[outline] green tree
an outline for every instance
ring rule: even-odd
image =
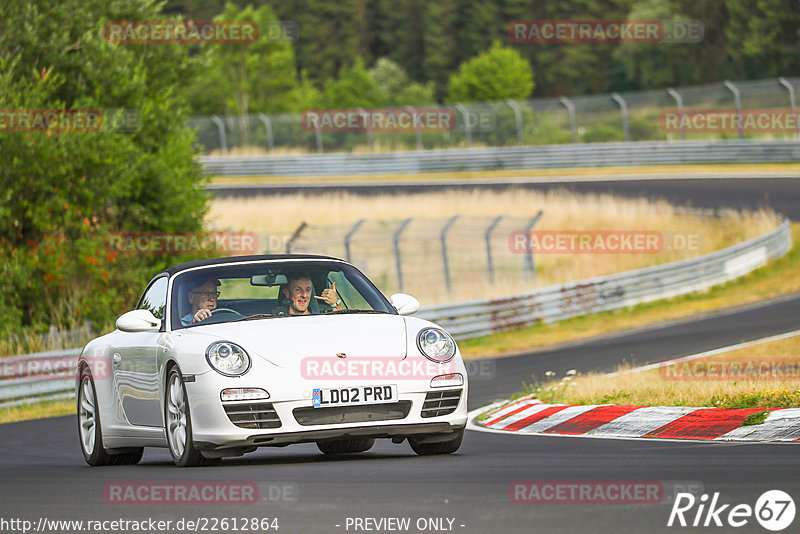
[[[400,65],[412,80],[425,80],[426,33],[426,14],[433,4],[425,0],[378,0],[369,3],[368,19],[369,45],[370,59],[387,58]]]
[[[367,17],[369,1],[365,0],[299,0],[288,2],[284,0],[266,0],[272,7],[280,19],[297,23],[299,28],[299,39],[296,45],[298,69],[307,71],[310,80],[319,86],[338,75],[341,69],[352,66],[355,58],[369,59],[369,30]]]
[[[730,15],[729,24],[724,28],[729,42],[728,53],[737,66],[738,76],[749,78],[759,78],[794,75],[800,70],[800,7],[796,0],[728,0],[724,3]]]
[[[516,50],[502,46],[497,40],[488,51],[462,64],[458,72],[451,77],[448,87],[450,102],[489,101],[508,99],[506,98],[524,99],[529,97],[534,86],[532,69]]]
[[[124,130],[105,112],[100,131],[18,131],[0,130],[0,253],[6,259],[0,268],[0,288],[7,302],[0,310],[0,332],[18,331],[21,326],[37,327],[53,323],[67,325],[89,319],[105,324],[122,310],[131,308],[148,277],[176,258],[152,256],[116,256],[106,251],[106,237],[109,231],[200,231],[206,206],[205,182],[192,147],[193,133],[186,127],[187,113],[182,87],[196,72],[185,45],[112,45],[103,39],[103,27],[107,20],[159,19],[154,5],[132,0],[63,0],[57,10],[46,0],[0,3],[0,19],[5,24],[0,34],[0,108],[7,110],[57,109],[127,109],[139,116],[134,126]]]
[[[327,109],[356,108],[362,107],[369,108],[381,107],[382,103],[382,97],[378,85],[364,65],[363,61],[359,58],[355,62],[353,66],[343,69],[337,78],[326,81],[322,101],[323,107]]]
[[[386,106],[426,105],[435,103],[433,83],[429,83],[425,85],[410,81],[408,76],[402,67],[388,58],[380,58],[369,72],[376,84],[381,95],[381,105]]]
[[[195,113],[205,115],[224,113],[234,115],[244,115],[254,112],[279,112],[298,111],[303,98],[298,82],[293,45],[277,31],[280,27],[280,22],[268,4],[255,9],[251,6],[241,9],[228,2],[223,12],[216,16],[214,20],[229,21],[255,21],[259,29],[258,42],[237,44],[226,43],[203,45],[201,53],[205,68],[203,76],[197,77],[191,87],[190,102]]]
[[[691,67],[691,56],[698,43],[644,43],[630,42],[619,44],[613,53],[615,59],[624,66],[626,77],[636,87],[664,87],[689,83],[693,74]],[[678,11],[678,7],[658,0],[646,0],[636,4],[628,16],[628,20],[659,20],[667,27],[672,24],[689,24],[689,18]]]

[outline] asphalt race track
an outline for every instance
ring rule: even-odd
[[[340,459],[323,458],[314,445],[297,445],[282,449],[263,449],[242,458],[225,460],[220,467],[183,469],[173,468],[166,450],[148,449],[140,466],[87,468],[80,455],[74,416],[2,425],[3,454],[0,458],[2,517],[65,519],[178,519],[182,517],[278,517],[282,532],[355,532],[345,528],[347,517],[411,517],[412,525],[420,518],[453,518],[453,530],[463,532],[665,532],[671,504],[536,504],[511,502],[508,485],[518,480],[545,481],[661,481],[668,499],[673,482],[720,494],[720,502],[753,504],[765,490],[782,489],[796,498],[800,495],[798,454],[794,444],[724,444],[523,436],[469,432],[458,454],[442,457],[416,457],[407,445],[381,440],[371,452]],[[643,364],[796,328],[800,310],[800,294],[792,298],[719,316],[590,341],[554,350],[492,360],[471,382],[469,403],[473,409],[518,388],[522,380],[548,371],[608,369],[624,358]],[[134,481],[170,483],[189,481],[227,481],[256,482],[269,498],[271,486],[276,501],[236,506],[107,505],[104,496],[105,484]],[[748,524],[737,532],[763,532],[757,524]]]
[[[743,444],[523,436],[469,431],[458,454],[440,457],[416,457],[407,444],[395,445],[381,439],[370,452],[337,459],[325,457],[312,445],[297,445],[282,449],[265,449],[211,468],[174,469],[166,450],[147,450],[140,466],[91,468],[84,464],[79,448],[75,416],[0,425],[3,449],[0,461],[0,515],[1,519],[49,520],[156,519],[167,520],[215,518],[278,518],[281,533],[394,532],[460,532],[501,534],[506,532],[623,533],[686,531],[737,532],[766,532],[752,516],[741,529],[725,525],[728,512],[735,504],[754,506],[761,493],[780,488],[800,503],[800,451],[795,444]],[[800,320],[800,294],[759,305],[564,346],[558,348],[484,362],[470,383],[469,405],[473,409],[518,390],[522,382],[550,370],[609,370],[622,360],[645,364],[796,329]],[[800,217],[800,189],[794,181],[760,179],[729,181],[686,181],[661,190],[656,182],[623,185],[634,195],[638,186],[655,195],[702,205],[742,205],[751,207],[764,201],[791,216]],[[162,483],[195,482],[256,482],[264,500],[250,505],[123,505],[106,503],[106,485],[138,481]],[[659,482],[664,489],[657,504],[536,504],[512,501],[509,489],[514,481],[558,481]],[[718,503],[731,505],[719,516],[725,527],[667,527],[675,488],[692,488],[697,495],[719,493]],[[410,518],[410,528],[399,531],[394,523],[355,522],[362,518],[386,519],[391,517]],[[22,532],[0,521],[0,532]],[[50,529],[39,532],[76,532],[76,528]],[[797,532],[800,519],[796,519],[785,532]],[[696,504],[685,516],[690,523],[698,509]],[[161,532],[187,532],[172,527]],[[600,187],[595,183],[574,185]]]

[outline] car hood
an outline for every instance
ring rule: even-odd
[[[193,334],[202,334],[222,340],[230,341],[240,345],[252,356],[264,359],[277,366],[290,369],[299,368],[303,358],[326,358],[344,354],[348,357],[386,358],[400,361],[406,357],[407,347],[406,324],[402,316],[386,314],[355,314],[351,315],[316,315],[289,317],[281,317],[194,327]]]

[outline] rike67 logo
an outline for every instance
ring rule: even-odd
[[[720,499],[720,493],[716,492],[709,498],[708,494],[702,494],[698,499],[692,493],[678,493],[675,500],[667,523],[667,527],[678,526],[704,527],[715,526],[720,527],[727,526],[737,528],[752,523],[753,517],[765,529],[772,531],[781,531],[791,525],[795,517],[795,504],[791,496],[780,490],[769,490],[759,496],[753,507],[743,503],[738,504],[722,503]]]

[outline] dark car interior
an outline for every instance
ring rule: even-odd
[[[207,319],[204,324],[228,321],[232,320],[231,315],[239,314],[244,317],[260,314],[273,315],[288,315],[289,301],[284,295],[284,290],[288,285],[287,273],[291,277],[291,271],[252,276],[250,278],[250,285],[268,288],[277,287],[277,292],[271,291],[272,294],[276,294],[276,298],[224,298],[227,279],[223,278],[216,310],[211,318]],[[182,284],[178,289],[179,316],[183,317],[191,312],[191,306],[188,299],[191,284]],[[330,287],[325,272],[309,272],[311,278],[313,295],[320,296],[323,289]],[[308,304],[312,314],[328,313],[332,310],[329,305],[318,299],[312,298]],[[224,311],[227,309],[236,312]]]

